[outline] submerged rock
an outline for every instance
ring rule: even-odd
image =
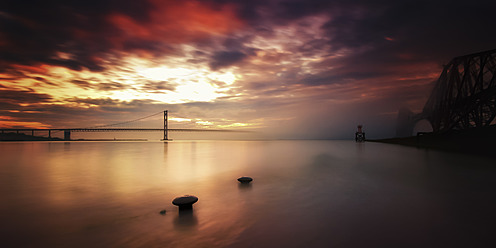
[[[161,210],[160,213],[161,215],[165,215],[166,214],[166,210],[164,209],[165,210]]]
[[[173,204],[179,207],[179,210],[192,209],[192,205],[198,201],[198,198],[195,196],[189,195],[185,195],[180,197],[175,198],[172,202]]]
[[[251,182],[252,181],[254,180],[250,177],[241,177],[237,179],[238,181],[242,183],[246,183],[246,184]]]

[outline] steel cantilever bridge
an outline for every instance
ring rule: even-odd
[[[406,109],[400,110],[398,117],[397,136],[411,136],[415,125],[419,121],[425,119],[431,124],[434,133],[440,133],[452,130],[460,130],[472,128],[488,126],[492,124],[496,116],[496,49],[488,51],[456,57],[451,60],[444,68],[440,76],[437,81],[431,94],[421,113],[415,114]]]
[[[30,132],[33,137],[35,133],[41,131],[48,132],[48,137],[51,138],[52,132],[57,132],[64,131],[64,140],[71,140],[71,133],[74,132],[155,132],[163,132],[163,140],[170,140],[168,133],[171,132],[248,132],[246,131],[237,130],[219,129],[172,129],[168,128],[168,111],[166,110],[151,115],[139,118],[134,120],[128,121],[105,125],[83,128],[61,128],[39,129],[0,129],[0,133],[17,132],[15,133],[24,132]],[[119,126],[136,122],[163,114],[163,128],[123,128]]]

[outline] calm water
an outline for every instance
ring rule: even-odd
[[[350,141],[174,141],[169,143],[155,142],[35,142],[0,143],[0,246],[5,247],[487,247],[495,244],[494,231],[496,204],[496,161],[491,159],[417,149],[393,145],[374,143],[357,144]],[[180,213],[171,202],[174,198],[184,194],[196,195],[199,199],[192,212]],[[254,180],[250,187],[241,187],[236,180],[239,176],[252,176]],[[163,208],[167,211],[165,215],[158,214]]]

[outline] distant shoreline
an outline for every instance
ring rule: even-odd
[[[37,136],[28,135],[23,133],[0,133],[0,141],[63,141],[63,139],[59,138],[53,138]]]
[[[376,142],[403,145],[426,149],[438,150],[452,152],[486,156],[496,158],[496,126],[492,125],[487,127],[452,131],[441,134],[426,133],[416,136],[398,138],[367,140],[369,142]]]

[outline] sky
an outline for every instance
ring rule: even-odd
[[[274,138],[315,139],[353,139],[357,124],[362,124],[369,139],[394,137],[398,109],[406,107],[415,112],[421,111],[444,65],[454,57],[496,48],[495,17],[496,1],[471,1],[325,0],[260,0],[242,1],[214,0],[191,1],[159,0],[138,1],[128,0],[86,0],[32,1],[4,0],[0,6],[0,128],[73,128],[94,126],[130,120],[167,110],[170,114],[169,128],[250,129]],[[151,126],[161,126],[158,118]]]

